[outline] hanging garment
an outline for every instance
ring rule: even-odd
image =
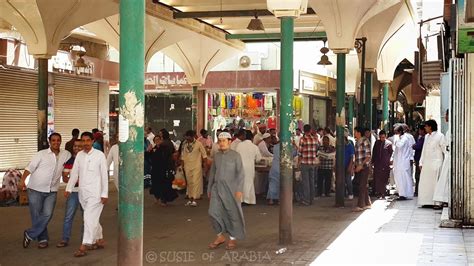
[[[273,108],[273,104],[272,97],[271,95],[267,95],[265,96],[264,109],[267,110],[272,110]]]
[[[220,96],[220,107],[222,108],[226,108],[226,98],[224,93],[221,93]]]

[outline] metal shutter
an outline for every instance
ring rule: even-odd
[[[81,133],[85,131],[90,131],[98,126],[98,82],[94,82],[88,79],[68,76],[56,74],[54,77],[54,96],[55,100],[54,115],[54,131],[59,133],[63,136],[62,147],[64,147],[65,143],[71,139],[71,132],[73,128],[78,128]]]
[[[29,162],[37,150],[37,73],[32,71],[26,71],[0,68],[0,172],[10,168],[23,169]]]

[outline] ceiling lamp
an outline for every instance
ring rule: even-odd
[[[323,42],[324,42],[324,46],[320,49],[320,51],[322,54],[320,61],[316,64],[321,65],[332,65],[332,64],[329,60],[328,56],[326,55],[329,51],[330,50],[326,47],[326,43],[327,39],[324,39]]]
[[[253,31],[263,31],[265,30],[264,26],[262,22],[258,17],[259,16],[255,15],[255,18],[251,19],[250,23],[248,24],[247,29]]]
[[[78,57],[79,57],[74,65],[77,68],[87,68],[88,66],[85,62],[85,61],[82,57],[87,53],[84,51],[80,51],[77,53]]]

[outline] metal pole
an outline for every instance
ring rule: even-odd
[[[351,95],[351,96],[348,97],[348,124],[349,132],[352,136],[353,134],[353,127],[354,109],[354,105],[355,97]]]
[[[345,70],[346,66],[346,53],[337,53],[337,75],[336,108],[336,167],[336,207],[344,207],[344,195],[345,185],[344,187],[345,175],[344,158],[345,150],[344,136],[345,116],[344,104],[345,102],[345,80],[346,74]]]
[[[388,98],[389,90],[389,83],[384,83],[383,90],[382,101],[383,111],[382,109],[383,116],[383,120],[382,125],[384,130],[388,133],[389,129],[389,102]]]
[[[279,240],[280,244],[291,244],[292,240],[293,200],[293,187],[292,150],[290,124],[293,117],[293,105],[292,101],[293,93],[293,53],[294,31],[294,18],[290,17],[283,17],[281,20],[281,50],[280,95],[280,131],[281,135],[280,164],[280,204],[279,227]]]
[[[364,126],[366,121],[364,109],[365,107],[365,98],[366,100],[365,93],[365,59],[366,49],[365,45],[367,40],[368,39],[364,37],[362,38],[357,38],[355,44],[355,49],[356,47],[358,53],[361,53],[361,68],[360,89],[360,99],[358,107],[358,111],[357,124],[359,126]]]
[[[372,94],[373,76],[371,71],[366,71],[366,77],[365,98],[365,127],[371,130],[372,128]]]
[[[193,85],[192,88],[192,108],[191,106],[192,112],[192,129],[196,131],[196,132],[198,131],[197,126],[197,118],[198,100],[198,87],[197,85]]]
[[[120,88],[119,103],[120,107],[119,146],[121,160],[119,174],[119,208],[118,212],[119,228],[118,251],[118,265],[143,265],[143,207],[144,185],[143,181],[144,165],[144,70],[145,64],[144,60],[145,0],[120,0]]]
[[[37,126],[38,135],[37,136],[38,140],[37,141],[38,150],[44,149],[48,147],[47,134],[47,126],[48,92],[48,59],[38,58],[38,95]]]

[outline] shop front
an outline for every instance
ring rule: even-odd
[[[335,113],[335,87],[336,89],[335,79],[303,71],[299,71],[299,83],[298,92],[301,104],[301,114],[299,118],[304,124],[310,124],[314,129],[329,127],[334,129]]]
[[[249,128],[258,122],[265,124],[269,128],[278,128],[278,121],[279,71],[257,71],[222,71],[209,73],[204,84],[198,88],[198,120],[197,124],[198,130],[203,128],[214,132],[219,128]],[[187,130],[191,129],[192,88],[188,84],[184,73],[179,72],[171,73],[146,73],[145,82],[146,103],[145,108],[145,124],[156,130],[166,128],[178,138],[182,137]]]

